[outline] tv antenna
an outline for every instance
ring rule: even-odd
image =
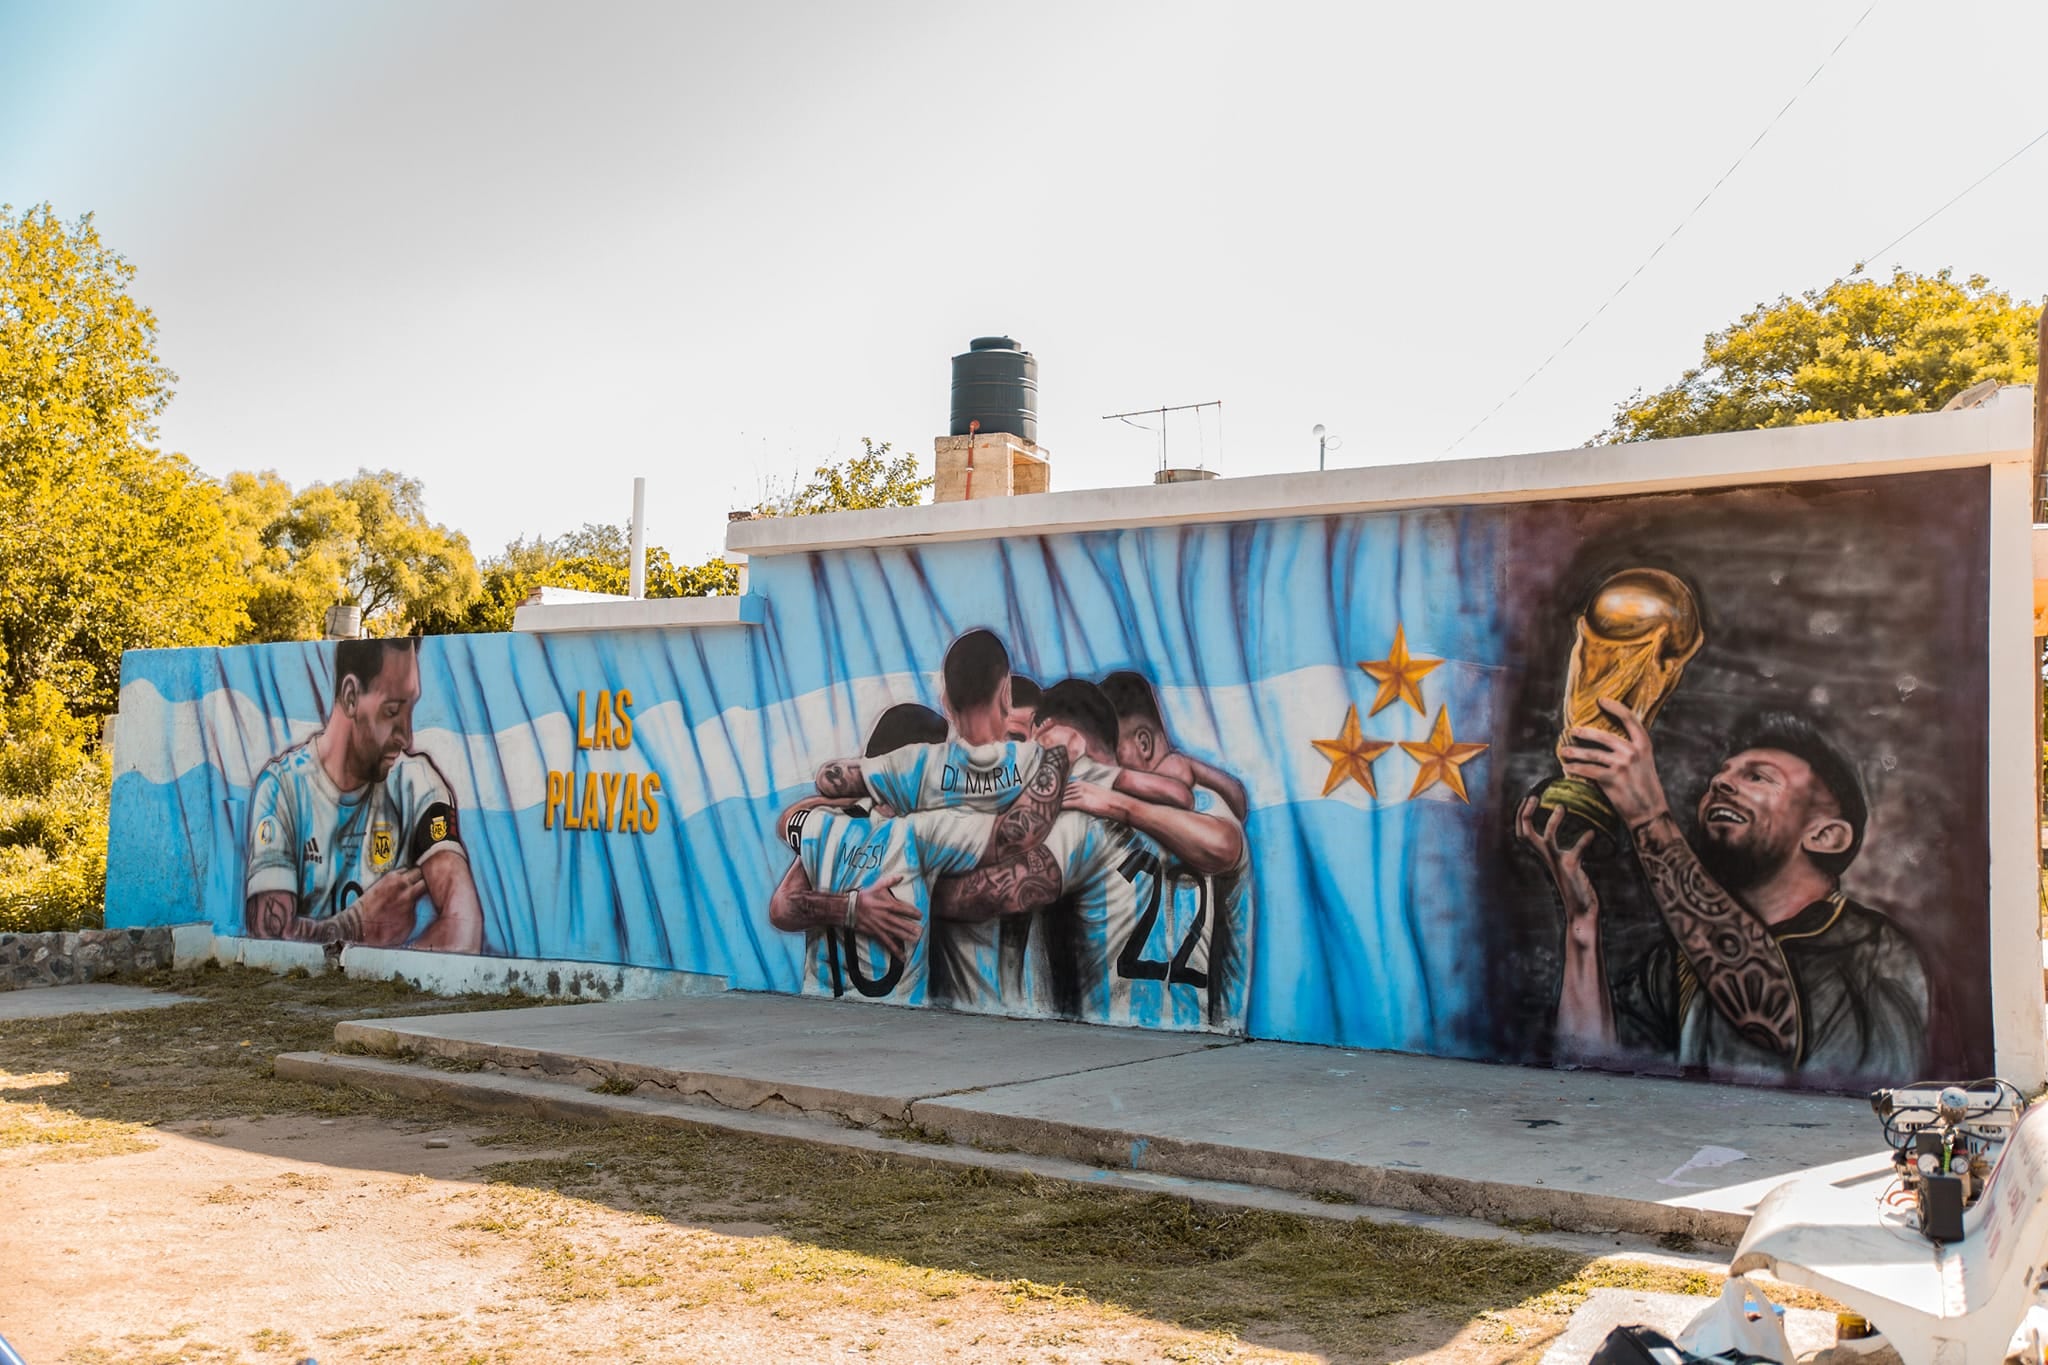
[[[1219,416],[1219,457],[1221,452],[1221,399],[1204,402],[1184,405],[1168,406],[1104,415],[1103,420],[1120,420],[1131,426],[1148,431],[1153,429],[1130,419],[1156,415],[1159,419],[1158,433],[1159,437],[1159,470],[1169,469],[1166,418],[1169,413],[1179,411],[1198,411],[1205,408],[1217,408]]]

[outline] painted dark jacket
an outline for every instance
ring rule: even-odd
[[[1716,1011],[1674,942],[1662,943],[1616,991],[1615,1006],[1623,1038],[1674,1057],[1681,1068],[1725,1081],[1781,1083],[1793,1078],[1809,1088],[1852,1089],[1909,1084],[1923,1076],[1929,995],[1925,966],[1911,938],[1884,914],[1839,895],[1816,901],[1773,930],[1799,990],[1803,1036],[1799,1060],[1778,1056],[1747,1041]]]

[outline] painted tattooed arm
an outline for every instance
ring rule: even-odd
[[[933,889],[932,910],[935,917],[958,921],[977,921],[1028,912],[1057,899],[1063,884],[1059,861],[1043,844],[1062,808],[1071,761],[1069,750],[1056,743],[1046,743],[1038,767],[1022,794],[999,816],[978,866],[967,874],[938,880]]]
[[[1029,912],[1056,901],[1063,889],[1063,879],[1058,858],[1042,845],[1013,860],[995,864],[984,864],[963,876],[942,878],[935,883],[932,898],[933,917],[955,921],[979,921]]]
[[[336,914],[323,919],[300,915],[297,895],[289,891],[262,891],[249,896],[245,903],[245,927],[250,937],[319,943],[358,942],[384,947],[404,942],[414,923],[414,907],[427,885],[422,872],[407,867],[378,879],[366,892]]]
[[[1574,728],[1560,754],[1565,772],[1597,783],[1627,827],[1659,912],[1715,1008],[1752,1044],[1783,1055],[1797,1056],[1802,1033],[1797,991],[1781,948],[1765,924],[1706,872],[1671,813],[1656,771],[1648,734],[1629,707],[1604,698],[1599,705],[1626,731],[1621,737],[1589,726]]]
[[[1020,795],[998,816],[979,863],[980,867],[1015,860],[1041,845],[1060,812],[1072,759],[1067,748],[1050,744],[1041,750],[1041,760]]]
[[[794,860],[770,900],[769,919],[772,926],[791,933],[815,929],[846,928],[875,938],[899,954],[908,955],[923,931],[922,921],[915,907],[896,898],[892,889],[900,879],[891,875],[854,893],[854,922],[847,924],[848,894],[814,890],[800,860]]]
[[[859,798],[867,795],[862,765],[860,759],[841,759],[827,762],[816,773],[816,789],[821,795],[838,798]]]

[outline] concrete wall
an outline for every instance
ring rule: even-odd
[[[1007,432],[937,438],[934,447],[933,504],[1046,493],[1050,488],[1051,467],[1047,454],[1035,445]]]
[[[306,920],[389,945],[445,940],[482,953],[711,973],[737,986],[1533,1062],[1574,1061],[1830,1088],[1902,1081],[1917,1067],[2041,1079],[2042,1006],[2035,906],[2026,409],[2006,396],[1972,412],[1490,460],[989,500],[733,525],[729,547],[750,557],[750,593],[713,622],[575,620],[573,630],[430,640],[383,681],[408,700],[406,745],[359,829],[335,829],[306,755],[365,747],[344,707],[331,645],[133,655],[125,665],[108,913],[122,924],[201,914],[223,932],[245,932],[264,889]],[[1655,773],[1674,811],[1664,844],[1649,848],[1625,826],[1583,845],[1529,795],[1554,791],[1565,712],[1623,694],[1650,722],[1630,771]],[[1067,810],[1027,814],[1043,752],[1027,738],[979,747],[953,742],[1000,711],[948,705],[947,655],[983,627],[1001,644],[1012,689],[1073,679],[1049,708],[1084,763]],[[1791,849],[1738,857],[1769,811],[1710,827],[1697,802],[1757,710],[1794,713],[1817,733]],[[1617,627],[1602,588],[1635,572],[1681,585],[1661,611]],[[920,927],[902,943],[858,892],[889,877]],[[374,886],[417,864],[426,895],[396,909]],[[863,805],[787,818],[820,784]],[[1035,842],[990,854],[996,810]]]

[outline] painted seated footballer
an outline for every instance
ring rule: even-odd
[[[259,773],[251,793],[244,903],[246,931],[251,937],[479,952],[483,949],[483,916],[449,785],[428,755],[412,751],[412,716],[421,691],[416,639],[343,640],[336,647],[334,700],[322,730],[273,758]]]

